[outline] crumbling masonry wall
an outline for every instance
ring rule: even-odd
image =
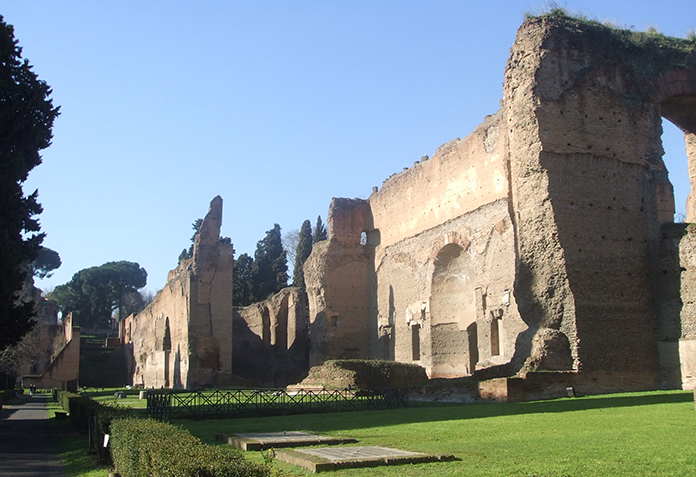
[[[469,137],[443,145],[433,156],[390,178],[366,200],[333,199],[329,215],[330,241],[316,245],[305,267],[310,309],[311,365],[342,357],[383,358],[423,364],[431,376],[507,375],[534,370],[573,370],[604,391],[657,388],[667,360],[658,353],[658,342],[669,285],[663,279],[664,248],[660,229],[673,221],[674,195],[662,158],[661,121],[664,116],[684,130],[692,177],[696,160],[696,45],[692,42],[609,28],[595,23],[553,14],[525,20],[513,45],[505,72],[501,110],[484,121]],[[680,340],[678,362],[685,363],[689,344]],[[689,323],[688,310],[677,307],[680,326]],[[689,218],[695,210],[689,198]]]
[[[122,324],[121,337],[125,346],[132,382],[146,387],[191,388],[208,385],[223,386],[232,384],[232,317],[233,245],[220,241],[220,229],[222,218],[222,199],[218,196],[211,202],[209,210],[195,239],[192,258],[181,260],[176,269],[170,272],[164,289],[159,292],[152,303],[139,314],[128,317]]]
[[[308,314],[306,295],[302,290],[296,287],[288,287],[266,300],[244,307],[234,307],[234,333],[233,348],[234,352],[233,367],[234,375],[257,385],[272,387],[281,387],[301,381],[306,375],[308,368],[308,337],[307,318]]]

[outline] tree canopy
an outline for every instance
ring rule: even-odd
[[[60,267],[62,263],[60,256],[56,251],[45,247],[41,247],[35,260],[31,264],[31,269],[32,275],[41,279],[50,277],[52,274],[51,272]]]
[[[299,239],[295,254],[295,260],[293,278],[293,285],[305,289],[304,273],[303,268],[305,262],[311,253],[312,249],[313,239],[310,221],[309,220],[305,220],[302,225],[299,234]]]
[[[28,61],[21,56],[22,50],[14,36],[14,29],[0,17],[0,275],[0,349],[18,342],[31,328],[35,313],[33,301],[20,300],[20,296],[28,273],[26,264],[35,260],[44,237],[36,217],[43,210],[38,201],[38,190],[25,197],[23,187],[30,171],[41,163],[40,151],[51,144],[53,123],[59,112],[59,108],[53,107],[50,87],[34,73]]]
[[[104,328],[109,327],[112,311],[119,309],[119,320],[124,318],[128,307],[133,305],[129,295],[135,293],[147,284],[147,272],[137,263],[124,261],[106,263],[98,267],[93,267],[82,270],[73,275],[71,281],[55,288],[50,297],[59,303],[63,312],[77,312],[80,326],[90,329]]]

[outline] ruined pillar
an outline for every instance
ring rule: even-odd
[[[329,359],[365,359],[371,356],[371,333],[378,331],[376,325],[371,329],[370,310],[371,298],[370,277],[372,262],[366,238],[368,231],[372,230],[371,210],[367,201],[359,199],[341,199],[333,198],[327,221],[330,240],[315,244],[313,250],[304,267],[305,280],[309,303],[310,353],[310,366],[318,365]]]
[[[686,222],[693,223],[696,219],[696,196],[694,193],[694,184],[696,184],[696,134],[692,132],[686,132],[685,135],[686,152],[688,164],[688,171],[691,188],[687,199],[686,210]]]

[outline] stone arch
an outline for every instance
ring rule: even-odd
[[[696,220],[696,207],[693,186],[696,181],[696,70],[679,68],[667,71],[659,75],[656,80],[656,100],[659,104],[661,116],[667,119],[678,127],[684,134],[687,157],[687,165],[691,187],[686,206],[686,222],[692,222]],[[663,191],[657,190],[664,195],[674,192],[667,190]]]
[[[471,260],[465,248],[454,242],[446,245],[440,250],[435,259],[431,291],[430,308],[433,324],[455,323],[460,324],[463,329],[476,319],[474,297],[474,290],[475,274]]]
[[[452,377],[469,375],[473,373],[478,356],[476,345],[475,325],[476,321],[476,302],[475,297],[476,275],[467,244],[466,248],[457,243],[448,243],[437,252],[434,262],[430,301],[431,365],[431,377]]]

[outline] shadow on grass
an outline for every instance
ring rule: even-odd
[[[367,411],[293,415],[213,421],[178,421],[195,434],[201,436],[211,431],[221,432],[228,428],[236,432],[261,432],[307,430],[318,432],[358,429],[424,422],[475,419],[504,416],[541,413],[558,413],[597,409],[630,407],[693,402],[693,393],[685,392],[656,392],[646,393],[596,396],[520,403],[476,403],[470,404],[452,403],[429,405],[422,402],[405,409],[378,411]]]

